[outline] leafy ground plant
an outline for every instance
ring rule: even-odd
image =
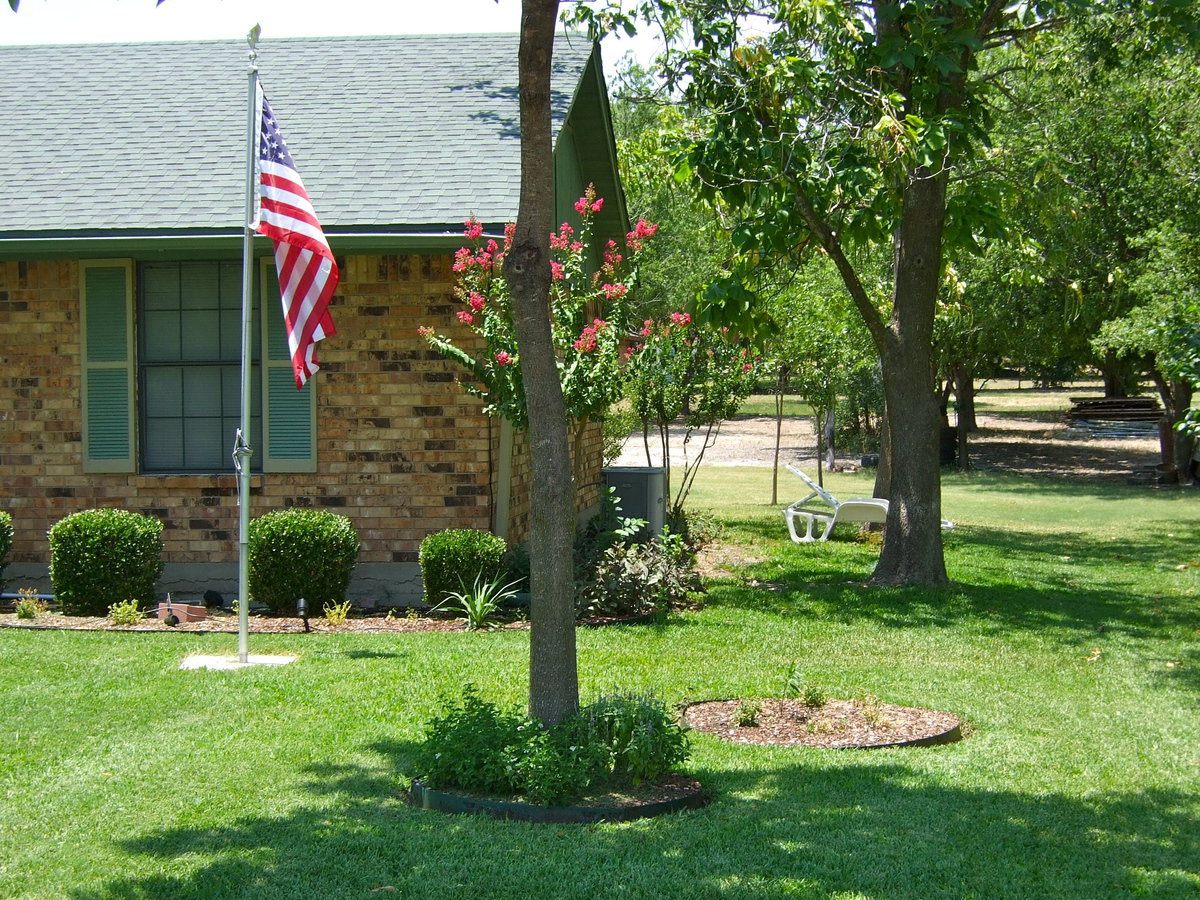
[[[445,599],[435,606],[431,607],[431,611],[447,608],[466,617],[468,630],[476,630],[490,627],[495,616],[506,603],[517,595],[517,581],[502,585],[499,577],[489,580],[479,573],[470,589],[449,592]]]
[[[18,619],[32,620],[46,613],[48,608],[47,602],[39,597],[35,589],[29,588],[19,588],[18,593],[18,598],[15,605],[15,612]]]
[[[807,707],[820,708],[828,702],[828,697],[825,691],[821,686],[807,680],[794,661],[787,669],[784,677],[783,696],[787,698],[800,698]]]
[[[132,599],[128,600],[115,602],[108,607],[108,618],[114,625],[123,626],[136,625],[143,619],[143,613],[137,600]]]
[[[324,617],[328,625],[335,627],[342,625],[347,621],[351,607],[351,601],[346,600],[341,603],[326,603],[323,607]]]
[[[761,713],[762,705],[761,701],[755,700],[743,700],[737,710],[735,711],[734,720],[739,727],[755,727],[759,725],[759,714]]]

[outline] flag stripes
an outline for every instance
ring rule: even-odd
[[[259,173],[257,231],[273,240],[288,343],[297,387],[301,388],[318,369],[315,343],[336,333],[328,307],[339,278],[338,268],[304,186],[266,99],[259,89],[260,137],[257,159]]]

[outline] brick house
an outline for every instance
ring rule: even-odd
[[[245,145],[245,44],[207,42],[0,48],[0,110],[8,149],[0,191],[0,500],[14,517],[15,539],[7,586],[48,585],[46,529],[73,510],[118,505],[164,521],[165,567],[160,589],[193,596],[209,588],[236,595],[237,505],[230,451],[239,413],[237,392]],[[339,263],[343,275],[331,307],[338,334],[319,345],[321,371],[302,392],[294,389],[280,317],[269,240],[256,238],[255,295],[261,335],[256,336],[253,515],[293,505],[329,508],[352,518],[364,545],[349,596],[368,605],[403,603],[421,596],[416,551],[423,536],[446,527],[490,528],[515,541],[526,531],[529,466],[521,435],[489,416],[454,382],[459,372],[425,347],[417,326],[456,334],[451,265],[468,214],[496,235],[516,215],[520,177],[515,35],[469,35],[280,40],[259,47],[261,77]],[[627,226],[598,48],[578,37],[557,42],[553,77],[557,222],[574,219],[573,202],[590,182],[607,200],[597,231],[617,237]],[[598,500],[599,435],[592,433],[577,498],[582,515]]]

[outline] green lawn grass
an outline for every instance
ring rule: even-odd
[[[746,398],[738,409],[738,416],[765,416],[774,418],[776,414],[775,398],[773,394],[755,394]],[[796,394],[785,394],[783,400],[783,414],[788,417],[805,416],[813,416],[812,407]]]
[[[769,506],[769,470],[710,467],[693,493],[697,506],[715,506],[746,566],[711,583],[707,606],[651,626],[579,630],[579,667],[585,696],[616,687],[656,690],[669,701],[777,694],[792,662],[835,697],[870,691],[885,701],[957,712],[973,731],[962,743],[937,748],[841,751],[744,746],[694,734],[691,769],[717,796],[707,809],[624,825],[540,826],[421,812],[402,803],[401,776],[439,697],[473,680],[489,698],[520,704],[525,696],[528,634],[519,632],[388,635],[251,635],[251,651],[297,653],[293,665],[235,672],[179,671],[187,653],[234,653],[235,635],[0,630],[0,896],[7,898],[676,897],[1196,897],[1200,892],[1200,513],[1194,493],[1061,484],[976,474],[946,477],[944,511],[957,525],[945,538],[952,587],[941,592],[865,588],[877,551],[845,532],[826,544],[791,545],[778,510]],[[834,475],[828,483],[840,496],[870,492],[864,475]]]

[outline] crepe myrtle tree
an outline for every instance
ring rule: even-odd
[[[605,203],[590,186],[574,205],[581,224],[578,231],[565,221],[549,237],[551,280],[550,292],[551,332],[566,412],[575,430],[575,476],[583,476],[583,433],[589,423],[598,420],[621,395],[624,380],[620,355],[629,294],[637,275],[637,261],[658,227],[641,219],[620,244],[614,239],[594,251],[594,219]],[[456,253],[453,268],[456,275],[455,295],[462,305],[455,316],[472,334],[468,343],[423,327],[419,331],[433,349],[467,369],[468,378],[462,382],[467,392],[484,400],[484,412],[505,418],[519,429],[529,428],[529,410],[508,282],[501,276],[505,257],[511,250],[516,225],[507,225],[502,243],[483,234],[483,226],[473,219],[466,221],[465,235],[469,243]],[[597,270],[588,272],[584,262],[592,257],[604,260]]]

